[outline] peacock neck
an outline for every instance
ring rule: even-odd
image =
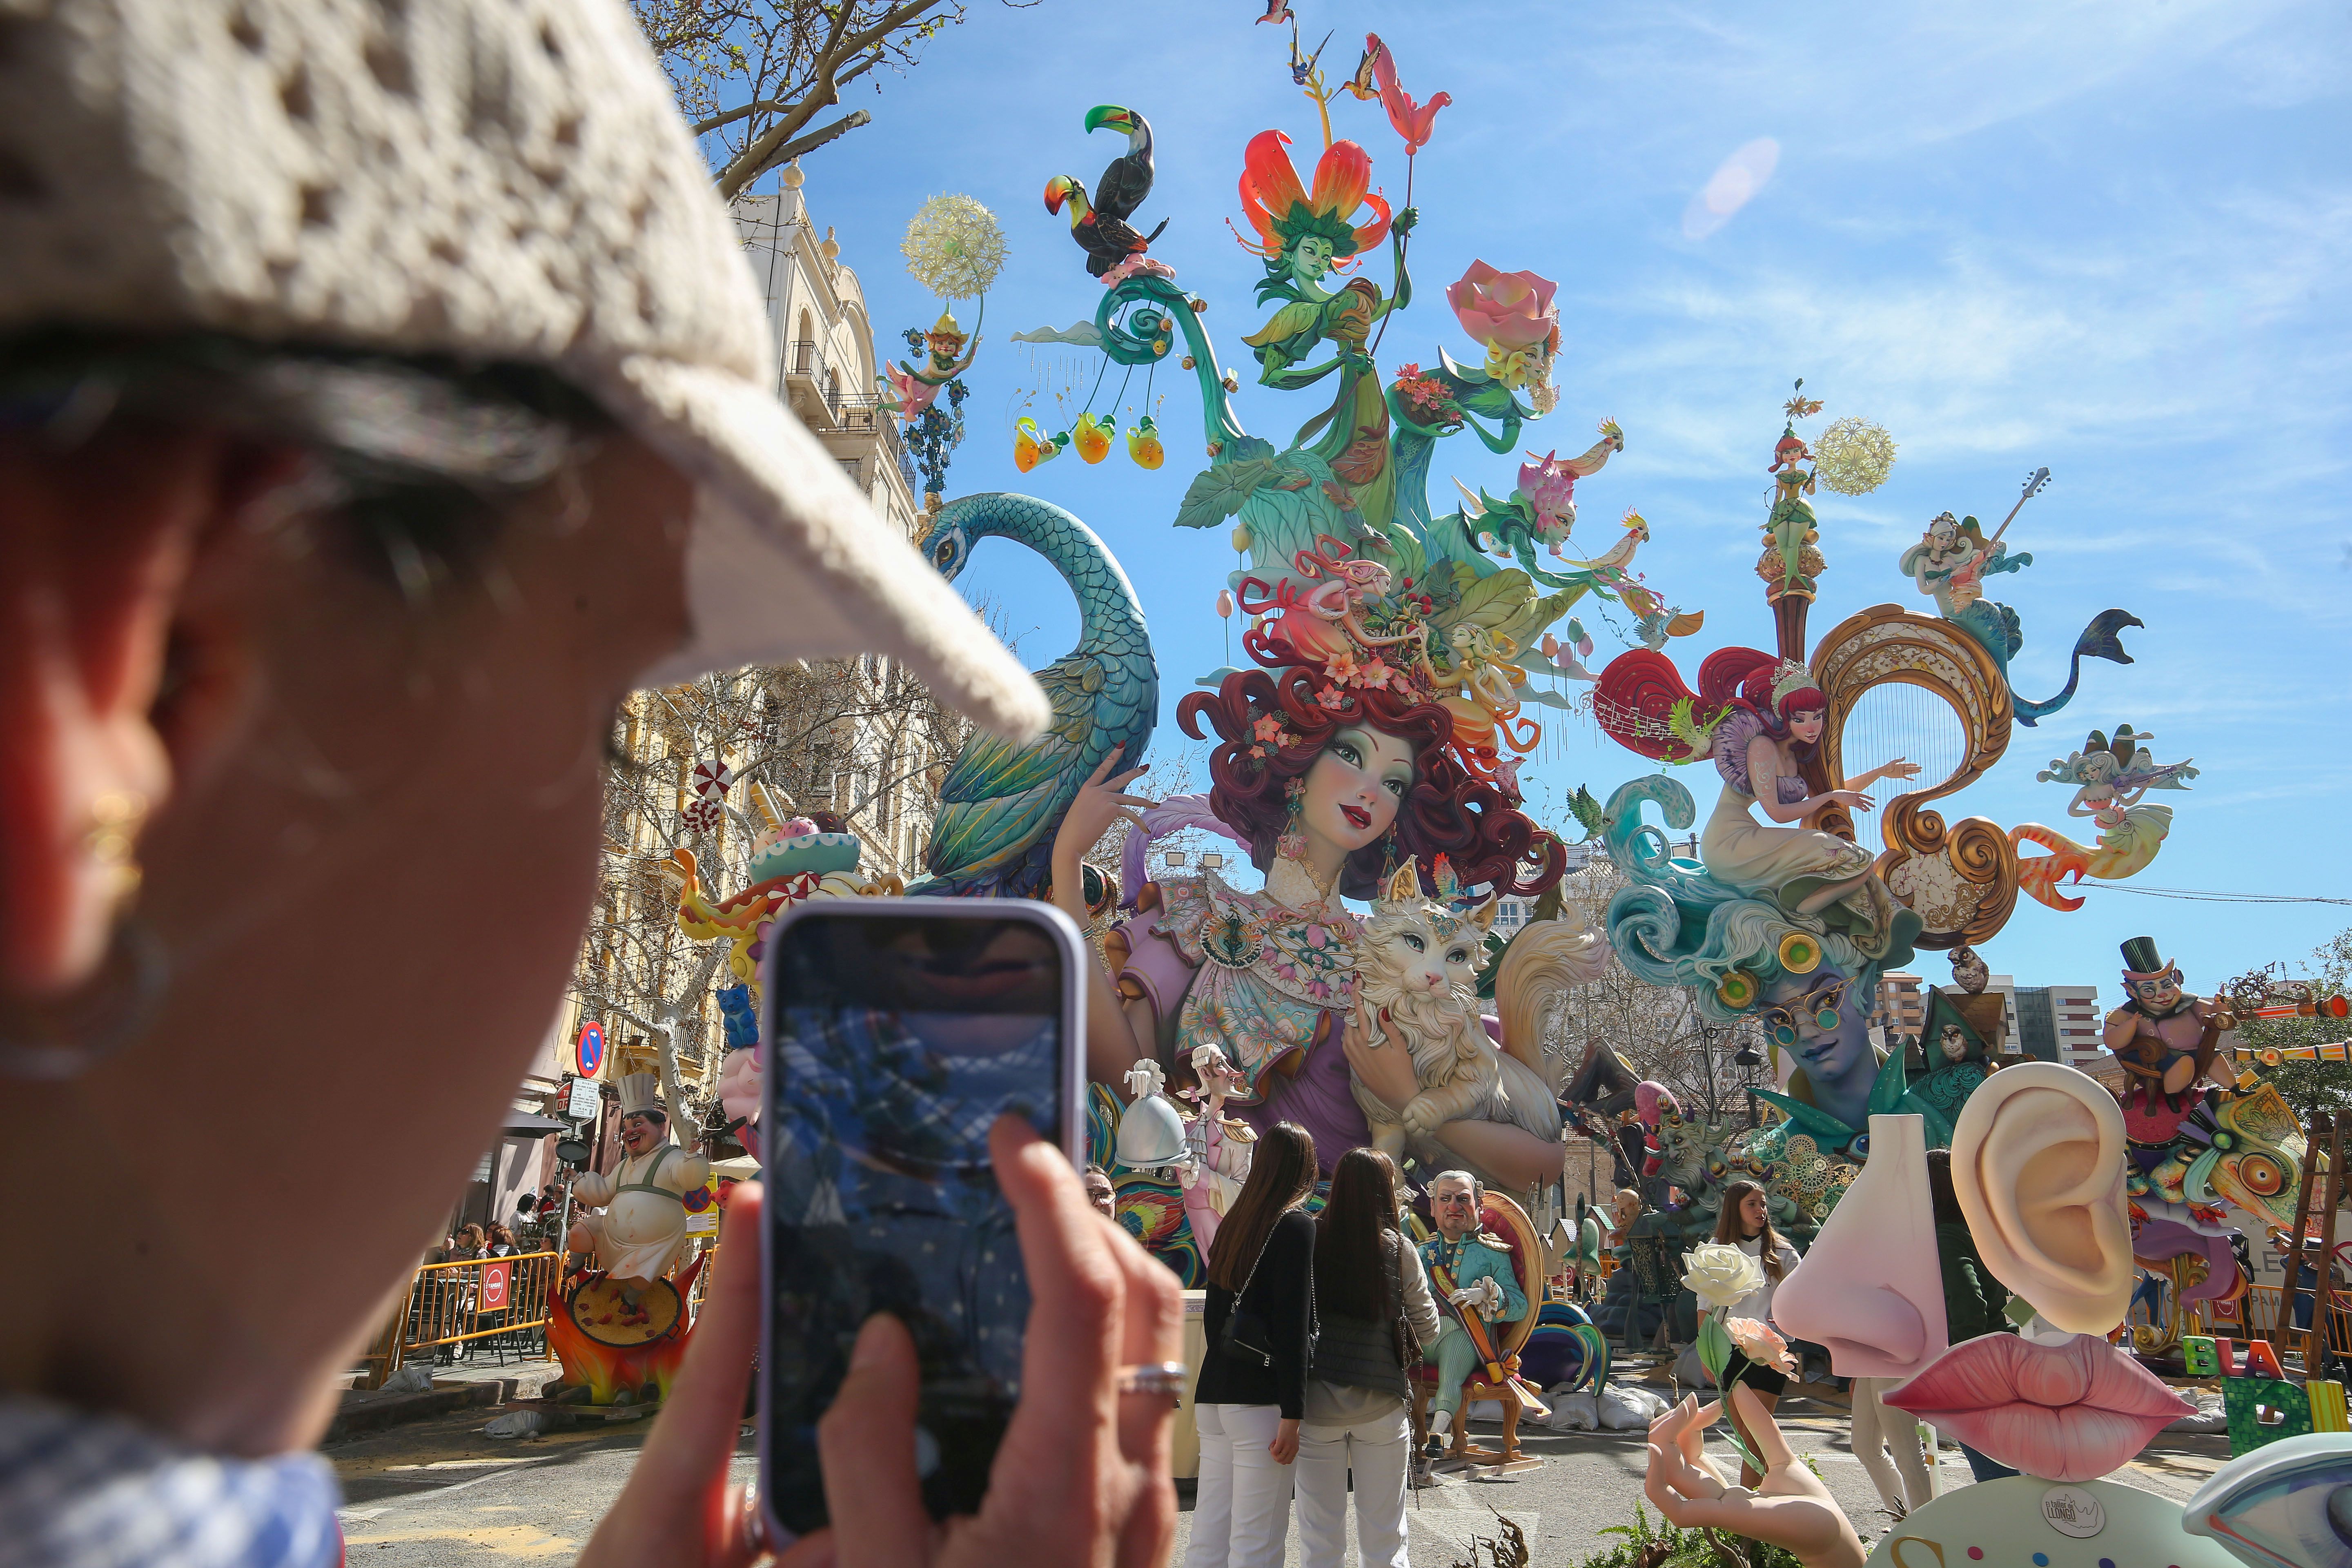
[[[1025,544],[1050,562],[1070,587],[1081,612],[1081,630],[1076,652],[1131,647],[1145,629],[1136,595],[1122,568],[1097,535],[1069,511],[1043,500],[1007,495],[990,499],[1001,503],[989,509],[979,530]]]

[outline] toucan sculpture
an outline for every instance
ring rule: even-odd
[[[1046,184],[1044,198],[1048,212],[1059,213],[1067,203],[1073,238],[1087,253],[1087,271],[1098,279],[1130,256],[1143,254],[1165,226],[1165,220],[1148,236],[1139,232],[1128,221],[1150,195],[1155,176],[1150,123],[1139,114],[1122,107],[1105,105],[1090,110],[1084,121],[1087,132],[1107,127],[1127,134],[1128,151],[1109,163],[1097,184],[1091,203],[1085,184],[1075,176],[1058,175]]]

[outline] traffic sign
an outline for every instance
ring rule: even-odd
[[[499,1311],[507,1308],[511,1264],[503,1260],[485,1264],[482,1270],[478,1309],[483,1311]]]
[[[590,1020],[583,1023],[575,1041],[575,1066],[581,1078],[593,1078],[603,1062],[604,1051],[604,1033],[600,1022]]]
[[[572,1079],[569,1085],[569,1096],[564,1114],[573,1121],[593,1120],[598,1113],[600,1095],[599,1086],[592,1079],[583,1077]]]

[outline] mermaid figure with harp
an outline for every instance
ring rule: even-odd
[[[1817,795],[1801,770],[1816,753],[1826,722],[1826,696],[1804,665],[1748,648],[1730,647],[1712,653],[1701,665],[1696,693],[1686,689],[1670,659],[1648,649],[1633,649],[1605,667],[1595,689],[1595,716],[1611,737],[1643,755],[1675,763],[1712,756],[1723,785],[1699,845],[1707,876],[1726,889],[1775,904],[1788,915],[1810,917],[1846,939],[1865,958],[1883,962],[1898,947],[1906,954],[1922,924],[1917,914],[1897,903],[1874,870],[1874,856],[1857,843],[1801,826],[1805,818],[1833,804],[1865,812],[1873,804],[1864,792],[1881,780],[1915,778],[1919,766],[1898,757]]]

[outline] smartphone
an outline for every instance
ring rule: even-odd
[[[1080,983],[1085,945],[1076,927],[1055,908],[1024,900],[828,899],[798,904],[778,921],[766,942],[763,1030],[769,1051],[761,1130],[765,1191],[765,1319],[761,1371],[761,1499],[773,1539],[786,1542],[828,1523],[815,1428],[842,1383],[856,1333],[872,1313],[890,1311],[910,1330],[920,1364],[916,1463],[932,1518],[978,1511],[996,1450],[1020,1394],[1030,1294],[1011,1209],[994,1178],[987,1135],[1000,1115],[1017,1114],[1078,1163],[1084,1160],[1085,1096]]]

